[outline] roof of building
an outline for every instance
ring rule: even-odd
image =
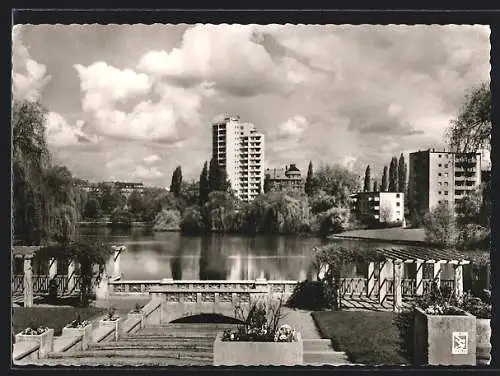
[[[36,253],[41,247],[42,246],[13,246],[12,248],[12,252],[13,256],[34,256]]]
[[[291,170],[289,169],[287,170],[283,168],[276,168],[272,169],[266,169],[265,174],[268,175],[271,180],[294,180],[301,179],[300,172],[298,169],[289,171]],[[287,173],[292,172],[292,175]]]
[[[466,253],[458,251],[454,249],[447,249],[445,250],[436,248],[420,247],[412,247],[410,248],[378,248],[375,250],[383,255],[388,259],[410,262],[432,262],[436,261],[459,264],[467,264],[471,262],[478,262],[479,260],[484,261],[484,252],[468,252]]]

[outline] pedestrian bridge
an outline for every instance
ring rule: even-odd
[[[148,296],[152,299],[158,299],[162,301],[162,322],[170,322],[180,318],[203,314],[218,314],[230,317],[235,317],[235,307],[240,306],[244,309],[249,307],[251,302],[255,302],[260,298],[270,298],[277,302],[282,296],[284,305],[293,292],[297,281],[268,281],[263,279],[235,281],[215,281],[181,280],[164,279],[160,281],[131,281],[117,280],[108,282],[109,297],[130,296]]]

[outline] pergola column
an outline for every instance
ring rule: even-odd
[[[455,294],[458,298],[459,297],[463,295],[463,265],[457,264],[456,266],[455,264],[454,279],[454,284]]]
[[[422,262],[416,262],[416,292],[415,292],[417,296],[422,296],[423,294],[423,271],[424,263]]]
[[[67,277],[68,275],[68,282],[67,287],[69,293],[75,289],[75,276],[76,264],[75,260],[70,260],[68,264]]]
[[[433,283],[434,281],[439,289],[441,286],[440,282],[441,278],[441,263],[438,261],[433,263]]]
[[[57,274],[57,259],[55,258],[51,258],[49,261],[49,279],[51,280],[55,278]]]
[[[393,304],[393,311],[398,312],[402,309],[402,288],[403,266],[403,262],[399,260],[393,260],[393,289],[394,293]]]
[[[120,265],[121,253],[124,248],[124,246],[113,246],[112,249],[114,250],[113,261],[113,271],[112,278],[116,280],[121,278]]]
[[[374,290],[375,284],[375,263],[373,262],[369,262],[368,267],[367,292],[367,296],[370,297]]]
[[[390,279],[392,268],[392,261],[388,260],[385,260],[384,262],[380,264],[379,281],[379,303],[383,303],[384,302],[387,295],[388,289],[388,284]]]
[[[24,271],[23,284],[24,307],[33,307],[33,291],[32,270],[31,257],[25,256],[23,264]]]

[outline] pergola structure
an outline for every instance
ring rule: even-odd
[[[458,296],[462,295],[464,290],[464,271],[463,266],[474,263],[472,255],[459,252],[455,250],[446,250],[424,247],[400,247],[396,248],[376,248],[375,250],[381,257],[382,261],[376,262],[368,262],[368,273],[363,272],[363,277],[347,278],[341,278],[341,297],[348,308],[365,308],[384,307],[392,299],[392,309],[399,312],[403,306],[403,299],[410,299],[417,296],[421,296],[431,291],[433,285],[454,293]],[[405,265],[411,265],[414,267],[405,269]],[[414,275],[408,275],[411,269]]]
[[[383,302],[387,296],[392,292],[393,298],[393,310],[397,311],[401,310],[403,301],[403,295],[407,295],[420,296],[429,291],[434,282],[438,287],[445,287],[441,281],[442,265],[452,265],[454,271],[452,283],[447,286],[458,296],[463,295],[463,266],[471,262],[465,255],[454,250],[444,250],[432,248],[381,248],[376,251],[385,257],[385,261],[379,264],[379,302]],[[415,278],[403,278],[403,264],[416,264],[416,274]],[[424,279],[423,271],[426,264],[432,266],[432,279]],[[368,292],[370,289],[371,274],[374,274],[374,263],[370,263],[368,275]],[[390,284],[392,279],[392,289]]]
[[[58,292],[68,293],[70,294],[79,291],[80,276],[78,274],[76,262],[70,259],[67,267],[66,274],[58,274],[58,260],[54,258],[47,259],[48,265],[48,274],[40,275],[34,275],[32,268],[32,261],[36,254],[43,246],[12,246],[12,253],[14,258],[23,260],[23,275],[13,275],[11,289],[12,294],[22,291],[23,297],[24,307],[29,307],[33,306],[34,293],[45,294],[48,292],[50,281],[54,280],[57,282]],[[112,259],[112,270],[111,279],[116,280],[121,278],[120,267],[120,257],[123,250],[125,250],[125,246],[119,246],[115,245],[111,247],[114,252]]]

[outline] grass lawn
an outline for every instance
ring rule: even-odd
[[[335,236],[344,237],[351,237],[358,238],[379,240],[394,241],[400,241],[423,242],[425,241],[425,233],[424,229],[418,228],[414,229],[406,228],[402,228],[397,228],[375,229],[365,229],[348,231],[337,234]]]
[[[78,314],[82,320],[90,320],[104,314],[105,309],[93,307],[84,308],[74,307],[42,307],[34,307],[14,307],[12,314],[12,322],[14,334],[18,333],[28,327],[29,327],[32,322],[36,327],[41,326],[45,326],[54,329],[54,335],[60,335],[64,326],[77,318]]]
[[[408,360],[404,358],[401,352],[401,342],[398,328],[393,322],[396,315],[392,312],[352,311],[324,311],[311,313],[321,334],[325,338],[330,338],[335,349],[339,351],[344,351],[352,362],[368,365],[394,365],[409,364]]]

